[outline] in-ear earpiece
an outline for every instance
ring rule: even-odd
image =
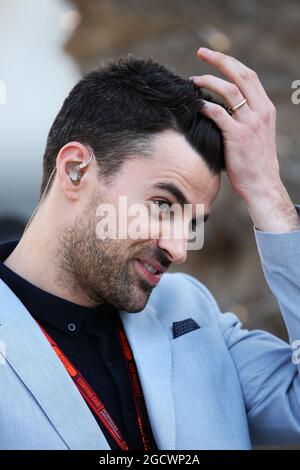
[[[90,164],[92,160],[94,155],[92,151],[91,150],[89,159],[87,162],[83,162],[79,164],[78,162],[68,162],[66,170],[70,179],[74,185],[79,185],[81,179],[84,173],[83,170]]]
[[[71,181],[75,185],[79,184],[82,174],[80,170],[79,166],[80,165],[72,163],[74,164],[69,164],[67,168],[67,172]]]

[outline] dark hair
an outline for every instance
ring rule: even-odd
[[[104,177],[110,177],[118,171],[125,159],[133,155],[148,156],[151,152],[151,141],[153,134],[172,129],[183,134],[191,145],[205,160],[212,171],[217,173],[224,169],[223,142],[221,132],[212,121],[199,112],[204,103],[202,98],[214,101],[209,95],[204,95],[202,90],[191,82],[176,75],[163,66],[150,59],[137,58],[129,55],[115,60],[111,60],[104,66],[87,74],[74,86],[54,121],[49,133],[43,160],[43,176],[41,190],[42,195],[55,164],[57,155],[61,147],[70,141],[77,141],[90,146],[93,150]]]

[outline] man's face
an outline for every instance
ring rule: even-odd
[[[155,149],[152,157],[133,158],[126,161],[108,186],[95,182],[94,195],[80,217],[76,218],[73,224],[64,229],[60,241],[59,251],[62,268],[70,273],[85,293],[96,303],[109,302],[119,309],[131,312],[138,312],[144,308],[153,289],[158,283],[163,271],[169,268],[172,263],[183,263],[186,258],[186,238],[179,239],[172,235],[168,238],[157,235],[144,238],[131,238],[99,239],[96,233],[96,228],[99,218],[96,214],[100,204],[110,204],[115,208],[118,221],[120,215],[119,196],[126,197],[127,206],[138,203],[150,208],[152,203],[157,211],[163,203],[171,204],[182,203],[179,197],[184,196],[185,203],[192,203],[193,215],[196,204],[203,204],[205,214],[209,213],[212,204],[219,190],[221,176],[212,174],[205,163],[182,136],[172,131],[166,131],[155,137],[153,142]]]

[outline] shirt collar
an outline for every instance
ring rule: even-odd
[[[89,316],[94,312],[104,308],[105,304],[101,304],[94,308],[82,306],[69,301],[54,295],[37,287],[26,280],[2,263],[10,255],[20,240],[16,240],[0,244],[0,277],[8,286],[20,300],[33,317],[37,320],[41,320],[53,327],[72,337],[77,337],[82,327]]]

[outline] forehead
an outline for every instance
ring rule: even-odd
[[[133,193],[137,191],[144,192],[151,192],[154,186],[161,182],[171,183],[175,184],[183,192],[190,202],[204,204],[209,208],[219,191],[220,185],[220,175],[214,175],[203,160],[182,135],[170,130],[171,131],[165,131],[155,136],[153,142],[154,151],[151,157],[146,157],[130,159],[126,161],[118,175],[116,183],[120,192],[123,190],[123,194]]]

